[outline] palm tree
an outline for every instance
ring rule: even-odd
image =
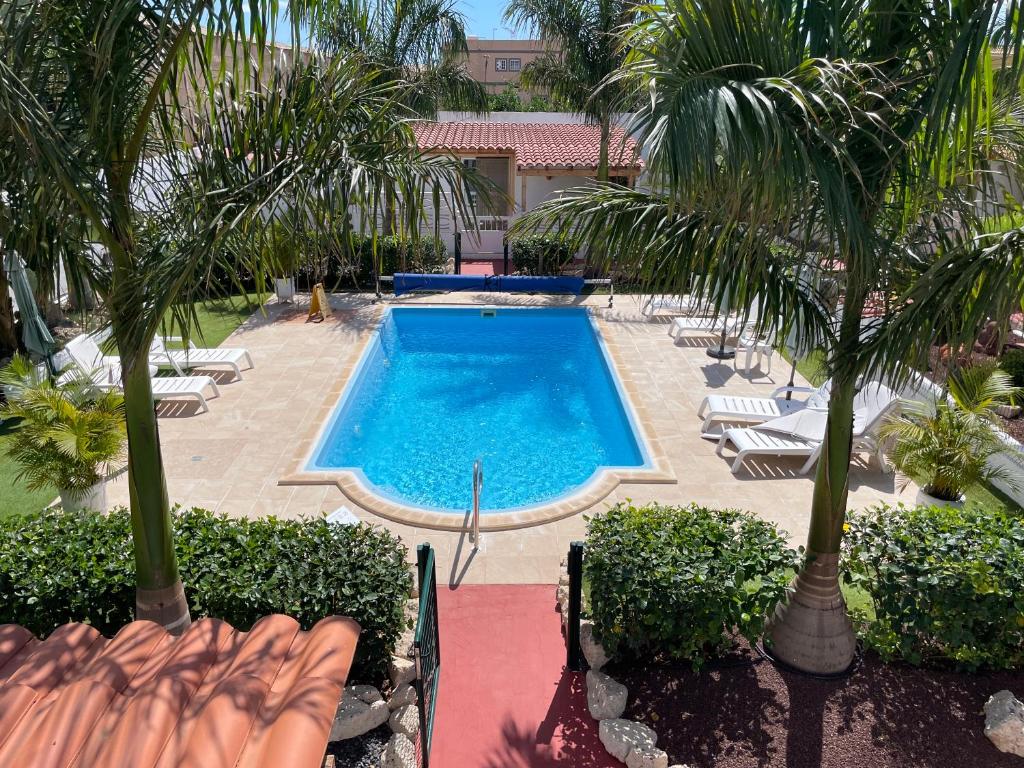
[[[795,580],[793,594],[770,620],[766,640],[780,659],[803,670],[828,674],[848,667],[856,645],[838,583],[839,554],[847,503],[854,397],[859,377],[894,371],[922,356],[936,332],[936,320],[979,319],[961,311],[965,296],[979,296],[978,307],[1007,284],[1024,287],[1024,231],[999,251],[1003,266],[992,280],[981,265],[950,275],[949,266],[969,263],[968,249],[956,232],[973,230],[977,147],[1020,140],[990,131],[999,102],[991,58],[993,45],[1004,46],[1007,79],[1016,82],[1022,18],[1008,2],[951,5],[912,0],[871,0],[865,3],[813,0],[666,0],[626,32],[627,62],[609,81],[626,86],[639,107],[631,126],[647,150],[651,189],[638,191],[607,184],[578,189],[545,204],[516,223],[519,230],[549,227],[583,242],[598,242],[652,290],[708,292],[714,305],[751,308],[756,298],[760,323],[786,317],[800,338],[828,340],[827,371],[833,381],[823,450],[817,466],[805,565]],[[822,256],[844,262],[846,279],[842,305],[834,318],[800,274],[802,266],[814,267]],[[861,324],[866,302],[879,296],[893,311],[866,342]],[[925,265],[911,287],[912,305],[893,295],[893,276],[909,263]],[[949,245],[944,272],[929,268],[938,238]]]
[[[525,28],[542,39],[546,46],[546,52],[525,67],[520,78],[524,87],[547,89],[556,100],[563,102],[600,126],[601,134],[597,180],[606,182],[609,177],[609,148],[612,117],[617,107],[622,107],[622,91],[618,81],[609,78],[623,65],[625,53],[618,31],[636,15],[635,3],[630,0],[511,0],[505,10],[505,22],[519,28]]]
[[[487,109],[487,96],[483,86],[470,76],[466,66],[468,52],[464,17],[453,0],[342,0],[326,7],[311,23],[316,43],[329,53],[347,51],[360,53],[376,73],[379,82],[402,81],[407,85],[401,99],[418,116],[432,120],[442,107],[484,113]]]
[[[106,249],[105,259],[80,255],[77,265],[107,309],[121,361],[128,448],[128,477],[137,578],[137,617],[156,620],[172,631],[182,631],[191,619],[177,567],[148,366],[149,345],[169,311],[187,336],[196,319],[191,302],[210,287],[208,276],[219,269],[236,281],[245,273],[265,285],[268,267],[260,244],[273,217],[283,206],[330,205],[359,212],[364,223],[375,221],[385,191],[418,201],[441,184],[457,193],[465,187],[461,165],[449,159],[420,157],[398,97],[400,86],[379,81],[363,62],[345,54],[327,60],[295,51],[272,64],[264,53],[270,24],[237,17],[245,6],[196,0],[71,2],[46,0],[0,4],[0,133],[5,139],[1,184],[37,189],[44,205],[19,207],[13,229],[20,233],[36,231],[55,212],[76,214],[83,224],[72,232],[87,233]],[[316,227],[319,217],[294,217]],[[83,247],[67,249],[74,254],[92,253]]]

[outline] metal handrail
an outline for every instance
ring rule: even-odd
[[[472,520],[472,540],[477,547],[480,540],[479,526],[480,522],[480,496],[482,491],[484,478],[483,477],[482,460],[478,458],[474,461],[473,472],[473,497]]]

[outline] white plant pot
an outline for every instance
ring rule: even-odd
[[[275,278],[275,292],[278,300],[283,302],[292,300],[295,295],[295,283],[293,278]]]
[[[106,481],[101,481],[82,493],[75,494],[65,490],[60,491],[61,506],[65,512],[74,512],[85,510],[104,512],[108,511],[106,487]]]
[[[918,505],[942,507],[949,507],[958,509],[963,507],[965,502],[965,497],[962,496],[959,501],[951,501],[942,499],[932,496],[922,489],[918,491],[915,501]]]

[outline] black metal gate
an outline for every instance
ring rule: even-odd
[[[424,768],[428,767],[434,721],[436,694],[440,673],[439,633],[435,560],[434,552],[429,544],[420,544],[417,549],[417,564],[419,595],[419,608],[413,646],[416,671],[415,685],[418,699],[420,717],[419,762]]]

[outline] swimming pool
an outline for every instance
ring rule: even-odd
[[[473,461],[480,457],[486,474],[480,510],[496,513],[546,503],[573,493],[603,468],[640,468],[648,466],[647,455],[605,353],[597,329],[585,308],[453,308],[389,307],[311,455],[307,471],[349,470],[361,476],[376,493],[407,505],[436,511],[463,512],[471,506]]]

